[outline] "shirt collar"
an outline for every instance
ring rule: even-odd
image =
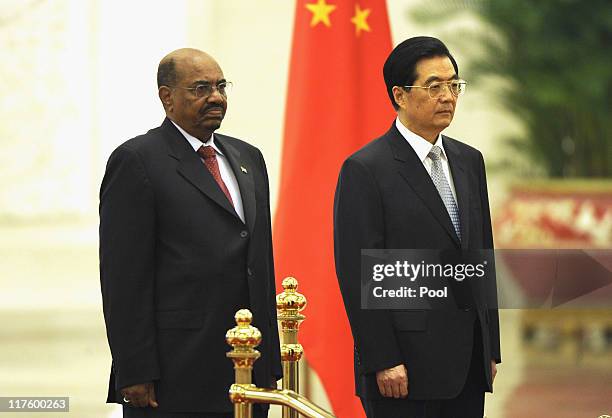
[[[442,152],[441,154],[441,158],[446,160],[447,159],[441,136],[441,134],[439,134],[434,145],[420,136],[411,131],[406,127],[402,124],[398,117],[396,120],[396,126],[399,131],[406,140],[411,146],[414,150],[421,161],[424,162],[427,157],[433,146],[437,146],[441,148]]]
[[[220,148],[215,144],[214,139],[214,134],[211,134],[211,137],[205,142],[203,142],[199,139],[191,135],[183,129],[177,124],[173,121],[171,121],[174,125],[176,127],[189,143],[193,149],[197,152],[201,146],[212,146],[215,150],[217,154],[222,156],[224,155]]]

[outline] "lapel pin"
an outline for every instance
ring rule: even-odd
[[[241,171],[244,173],[248,173],[247,169],[243,166],[240,166]]]

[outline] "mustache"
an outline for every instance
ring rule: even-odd
[[[224,110],[223,106],[215,104],[210,105],[203,107],[200,112],[202,114],[206,113],[211,110],[219,110],[222,112],[224,112]]]

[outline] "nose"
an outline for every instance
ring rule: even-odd
[[[207,99],[208,102],[212,102],[217,103],[223,102],[227,99],[226,98],[223,94],[222,95],[217,87],[218,86],[212,86],[213,88],[212,92],[210,94]]]
[[[456,97],[451,93],[451,89],[450,85],[446,84],[445,84],[439,97],[439,100],[443,102],[453,101]]]

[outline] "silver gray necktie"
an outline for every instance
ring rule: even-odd
[[[442,151],[441,148],[437,146],[433,146],[428,155],[432,162],[431,171],[431,177],[436,188],[437,189],[450,217],[458,238],[461,241],[460,221],[458,207],[448,182],[442,168],[441,155]]]

